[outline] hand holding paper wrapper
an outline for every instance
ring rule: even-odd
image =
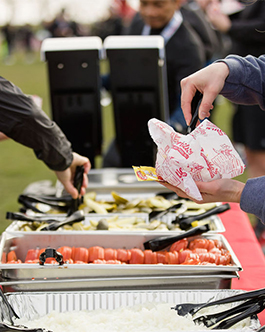
[[[190,197],[199,201],[203,199],[196,185],[195,181],[200,181],[207,182],[222,178],[232,178],[244,173],[245,166],[226,134],[220,129],[208,120],[204,120],[194,131],[187,135],[183,135],[174,131],[174,129],[167,124],[156,119],[151,119],[148,123],[149,132],[157,147],[156,171],[157,175],[165,181],[181,189]]]

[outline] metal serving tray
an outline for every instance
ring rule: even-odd
[[[180,291],[171,289],[164,291],[155,289],[155,290],[142,291],[138,290],[134,291],[109,291],[55,292],[32,292],[6,293],[8,301],[12,305],[19,317],[22,317],[28,320],[32,320],[55,311],[59,313],[86,310],[94,310],[101,309],[114,310],[120,307],[131,307],[135,305],[151,302],[160,303],[168,303],[170,308],[173,305],[187,302],[194,303],[202,303],[211,300],[215,300],[241,293],[243,292],[239,290],[182,290]],[[257,317],[252,317],[249,322],[249,326],[244,328],[244,332],[255,331],[260,327],[260,323]],[[238,329],[234,327],[233,331],[242,331],[242,329]],[[228,331],[226,330],[216,330],[219,331]],[[205,329],[204,332],[209,331]],[[194,332],[190,330],[189,332]]]
[[[69,278],[47,278],[27,280],[19,279],[15,280],[11,280],[7,278],[0,278],[1,286],[5,292],[28,291],[37,291],[41,292],[52,291],[68,291],[69,289],[78,291],[87,290],[136,290],[148,290],[157,289],[161,290],[174,289],[231,289],[231,282],[233,278],[238,278],[238,273],[222,273],[224,274],[202,275],[180,275],[174,276],[170,275],[160,276],[152,276],[148,275],[144,276],[116,277],[105,277]]]
[[[40,279],[73,278],[100,278],[111,277],[154,276],[162,276],[213,275],[217,275],[237,272],[242,270],[240,263],[229,244],[223,235],[219,234],[205,234],[204,237],[208,239],[218,239],[230,253],[232,257],[232,266],[212,265],[174,265],[152,264],[123,264],[119,265],[101,264],[71,264],[57,265],[47,264],[43,265],[33,264],[5,264],[3,260],[5,255],[12,249],[16,252],[18,259],[24,261],[28,250],[38,248],[45,248],[50,247],[56,249],[61,246],[82,247],[101,246],[105,248],[123,248],[127,249],[136,248],[144,249],[143,243],[154,238],[154,235],[149,233],[144,235],[132,233],[119,234],[102,232],[90,234],[79,234],[75,236],[66,232],[62,234],[58,233],[46,234],[39,232],[29,234],[25,233],[18,236],[4,231],[0,244],[0,255],[2,263],[0,265],[3,277],[15,280],[23,279],[24,280]]]
[[[149,222],[149,218],[147,213],[137,213],[131,214],[115,213],[103,214],[85,214],[85,220],[82,222],[84,226],[90,225],[90,221],[98,221],[102,219],[109,219],[116,216],[120,219],[127,218],[133,218],[137,217],[142,219],[147,225]],[[168,230],[161,230],[157,229],[153,230],[149,230],[143,229],[141,230],[137,229],[137,230],[133,229],[127,230],[122,229],[116,230],[112,229],[105,231],[106,233],[111,232],[118,232],[121,234],[128,232],[135,232],[143,234],[150,233],[155,234],[158,236],[168,234],[169,236],[183,233],[184,231],[180,229]],[[221,220],[217,214],[208,218],[210,229],[209,233],[221,233],[225,232],[225,228]],[[25,231],[20,230],[23,225],[27,224],[27,222],[19,221],[13,221],[5,230],[16,234],[25,233]],[[99,231],[79,230],[66,230],[62,228],[58,230],[57,229],[56,233],[63,232],[70,232],[74,235],[79,234],[85,232],[90,232],[94,233]],[[161,218],[161,221],[165,223],[170,225],[172,220],[176,219],[176,214],[170,213]],[[57,219],[55,220],[61,221],[66,218],[66,214],[61,215],[60,213],[59,215],[53,214],[55,215],[50,215],[52,219]],[[49,232],[46,231],[45,233],[52,233],[55,231]],[[26,232],[31,233],[30,230]],[[31,232],[34,233],[34,231]]]
[[[124,193],[130,193],[142,191],[154,193],[163,191],[164,192],[171,192],[170,190],[164,187],[156,181],[138,181],[132,168],[104,168],[102,169],[91,169],[88,175],[89,181],[89,185],[88,190],[91,191],[95,190],[98,193],[107,193],[113,190],[120,191]],[[60,195],[64,188],[58,180],[56,186],[57,190],[57,195]]]

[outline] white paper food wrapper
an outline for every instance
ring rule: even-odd
[[[232,178],[244,173],[245,166],[239,155],[236,151],[227,135],[215,125],[206,119],[194,130],[189,135],[183,135],[174,131],[172,127],[165,123],[154,118],[148,121],[148,125],[149,131],[152,138],[158,147],[156,163],[156,173],[167,182],[178,187],[195,200],[202,200],[202,197],[194,181],[200,181],[207,182],[222,178]]]

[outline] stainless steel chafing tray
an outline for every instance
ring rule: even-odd
[[[16,236],[12,233],[4,232],[0,244],[0,256],[2,260],[0,266],[3,278],[28,280],[44,278],[48,279],[65,278],[86,278],[107,277],[158,276],[209,275],[217,275],[237,272],[242,270],[240,263],[229,244],[223,235],[219,234],[205,234],[204,237],[208,239],[218,239],[230,253],[232,257],[232,265],[227,266],[219,265],[190,265],[134,264],[109,265],[103,264],[73,264],[55,265],[47,264],[43,265],[33,264],[3,264],[4,256],[11,250],[15,251],[18,258],[24,261],[28,250],[38,248],[45,248],[50,247],[56,249],[61,246],[80,247],[84,247],[101,246],[105,248],[123,248],[127,249],[136,248],[144,249],[143,243],[154,238],[154,235],[146,234],[124,233],[123,235],[112,233],[107,234],[98,232],[93,234],[79,234],[76,236],[67,233],[59,234],[61,233],[44,234],[38,232]]]
[[[94,169],[90,170],[88,176],[89,180],[89,184],[88,191],[94,190],[100,193],[105,193],[110,191],[110,189],[120,191],[124,193],[128,192],[130,193],[142,191],[154,193],[163,191],[164,192],[172,192],[155,181],[143,181],[145,182],[138,181],[132,168],[104,168],[102,169]],[[57,196],[62,192],[63,188],[60,182],[57,182],[56,186],[57,188]]]
[[[90,221],[98,221],[102,219],[108,220],[112,218],[116,217],[120,220],[128,219],[133,218],[139,218],[148,225],[149,222],[148,213],[136,213],[132,214],[116,213],[110,213],[106,215],[96,214],[85,214],[85,220],[81,223],[85,226],[90,225]],[[125,226],[124,229],[110,229],[105,232],[118,232],[121,234],[128,232],[135,232],[143,234],[151,232],[157,236],[168,234],[169,236],[172,235],[185,232],[180,229],[169,230],[167,229],[163,230],[159,229],[149,230],[142,228],[141,230],[137,228],[125,229]],[[218,215],[215,215],[210,217],[205,221],[209,222],[210,228],[209,233],[221,233],[225,231],[224,225]],[[20,229],[28,222],[18,221],[13,221],[5,230],[16,234],[22,233],[26,232]],[[162,217],[161,220],[164,223],[170,225],[172,220],[176,219],[176,214],[170,213]],[[55,232],[70,232],[75,235],[85,232],[98,232],[98,230],[93,231],[87,230],[67,230],[60,228]],[[65,219],[66,215],[57,214],[53,215],[50,215],[52,219],[57,219],[55,220],[61,221]]]
[[[19,317],[22,317],[28,320],[32,320],[46,315],[52,312],[68,312],[86,310],[90,311],[100,309],[114,310],[120,307],[131,307],[135,305],[142,304],[150,302],[155,303],[168,303],[170,307],[173,305],[187,302],[194,303],[203,303],[212,300],[216,300],[243,292],[239,290],[182,290],[180,291],[171,289],[164,291],[155,289],[142,291],[138,290],[134,291],[107,291],[55,292],[22,292],[6,293],[6,297],[15,310]],[[260,323],[257,317],[253,317],[246,322],[246,327],[243,328],[245,332],[255,331],[260,327]],[[243,331],[235,326],[233,331]],[[206,328],[204,332],[209,331]],[[223,330],[216,330],[221,332]]]

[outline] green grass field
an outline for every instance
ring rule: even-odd
[[[32,150],[29,149],[11,140],[7,140],[0,143],[0,152],[1,156],[0,161],[0,233],[11,223],[5,219],[6,211],[14,212],[19,210],[20,205],[17,201],[18,197],[29,184],[36,181],[47,180],[51,180],[54,184],[56,180],[54,173],[47,168],[41,161],[37,160]],[[16,85],[20,87],[24,93],[40,96],[43,100],[43,108],[46,113],[50,115],[49,99],[48,84],[46,68],[46,64],[37,60],[37,61],[31,64],[27,64],[20,59],[13,65],[8,66],[0,62],[0,75],[11,81]],[[229,103],[221,99],[222,102],[216,106],[214,113],[213,121],[230,136],[230,121],[232,114],[231,107]],[[114,134],[112,111],[111,107],[103,108],[103,132],[104,146],[105,148]],[[96,165],[100,168],[100,157]],[[242,180],[246,177],[244,174]]]

